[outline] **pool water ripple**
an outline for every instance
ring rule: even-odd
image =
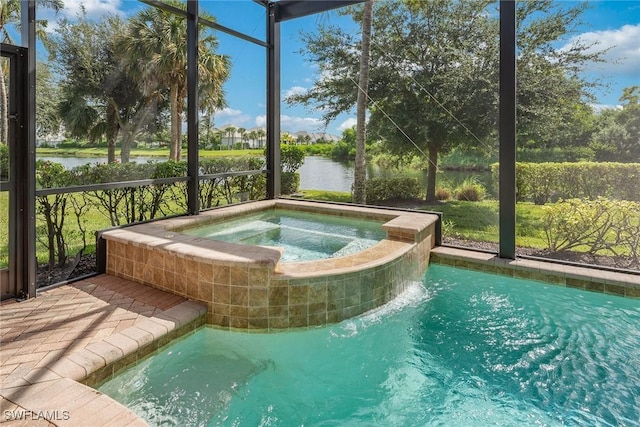
[[[361,426],[381,425],[390,426],[482,426],[563,425],[594,426],[640,425],[640,301],[433,265],[422,283],[413,284],[403,295],[386,306],[339,324],[320,328],[269,335],[233,333],[205,328],[103,386],[103,391],[133,408],[153,425],[170,424],[178,425]]]

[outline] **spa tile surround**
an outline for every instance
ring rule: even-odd
[[[407,284],[421,277],[428,266],[430,251],[434,244],[434,232],[437,216],[424,213],[306,202],[280,199],[237,205],[208,211],[195,216],[163,220],[102,233],[107,243],[107,273],[173,293],[208,305],[207,323],[224,328],[265,332],[335,323],[382,305],[401,293]],[[311,261],[279,263],[282,248],[254,246],[224,242],[182,234],[180,230],[274,208],[326,214],[380,221],[388,237],[366,250],[342,257]]]

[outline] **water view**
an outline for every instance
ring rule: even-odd
[[[300,175],[300,190],[317,190],[328,191],[351,192],[354,178],[354,167],[353,162],[343,162],[335,161],[329,158],[318,156],[306,156],[303,164],[298,171]],[[490,172],[476,171],[438,171],[438,183],[447,182],[454,187],[469,177],[473,177],[485,186],[489,194],[493,196]],[[423,187],[426,187],[427,178],[426,171],[407,169],[388,169],[372,164],[367,164],[367,178],[381,177],[406,176],[417,178]],[[48,160],[62,164],[65,168],[69,169],[86,164],[107,163],[107,157],[84,157],[38,156],[38,160]],[[149,161],[158,162],[166,161],[166,157],[139,156],[130,158],[132,162],[145,163]]]

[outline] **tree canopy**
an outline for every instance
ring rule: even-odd
[[[406,159],[415,155],[428,158],[429,164],[427,200],[435,200],[435,184],[438,156],[456,146],[493,145],[497,134],[499,36],[498,15],[493,1],[402,0],[397,2],[375,2],[369,91],[370,131],[383,140],[388,151]],[[518,2],[518,120],[520,135],[540,139],[549,138],[588,96],[591,85],[579,76],[580,66],[588,61],[599,60],[599,53],[588,53],[589,46],[577,44],[566,50],[555,49],[552,45],[576,25],[585,6],[570,7],[547,0]],[[315,33],[304,34],[304,52],[310,61],[318,65],[319,77],[308,92],[293,96],[287,101],[322,107],[324,121],[329,122],[339,114],[351,110],[356,101],[360,43],[354,36],[335,26],[325,24]],[[350,8],[347,13],[359,23],[361,8]]]
[[[128,29],[121,41],[121,45],[125,53],[125,63],[128,69],[142,85],[144,94],[149,97],[166,87],[170,108],[171,130],[170,160],[181,160],[182,130],[182,117],[184,102],[187,92],[187,40],[186,19],[161,9],[152,7],[143,10],[131,19]],[[215,36],[205,32],[206,27],[199,26],[198,63],[198,81],[200,109],[208,113],[226,106],[223,88],[224,82],[228,79],[230,71],[230,58],[215,53],[218,43]],[[175,7],[186,9],[185,2],[173,0],[166,2]],[[213,17],[207,15],[208,20],[215,21]]]

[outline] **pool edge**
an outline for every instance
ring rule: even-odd
[[[578,266],[565,265],[548,261],[532,260],[519,258],[514,260],[503,259],[494,254],[465,249],[439,246],[431,250],[430,262],[445,265],[503,275],[512,277],[540,281],[551,284],[589,291],[614,295],[630,298],[640,298],[640,276],[632,274],[602,270]]]

